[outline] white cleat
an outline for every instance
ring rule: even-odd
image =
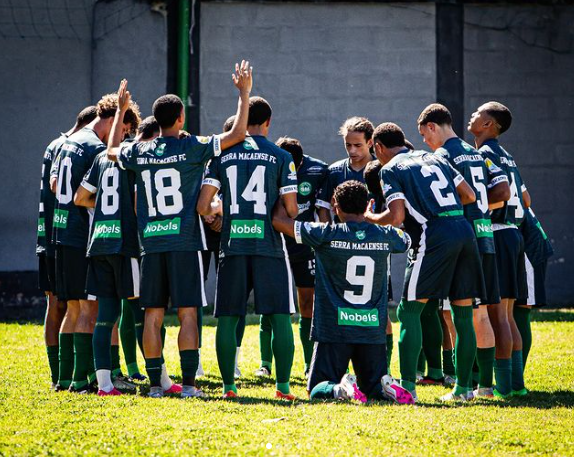
[[[470,401],[474,399],[474,396],[472,391],[468,391],[467,393],[456,395],[453,391],[441,397],[440,398],[441,401],[446,402],[466,402]]]
[[[205,374],[201,361],[201,357],[199,360],[198,367],[196,371],[196,378],[205,376]]]
[[[381,378],[382,391],[384,396],[388,399],[396,403],[401,404],[415,404],[416,400],[416,394],[411,393],[406,389],[401,386],[393,377],[387,374]]]
[[[494,398],[493,388],[487,388],[479,387],[473,391],[473,394],[474,398]]]
[[[345,400],[354,400],[358,401],[362,403],[366,403],[367,399],[366,395],[359,390],[357,383],[356,376],[349,374],[345,374],[341,380],[340,383],[335,386],[334,391],[334,395],[336,399]]]
[[[137,388],[135,384],[129,381],[127,377],[123,376],[119,376],[114,378],[112,382],[114,387],[115,388],[120,391],[130,391],[135,392]]]
[[[157,386],[155,387],[151,387],[149,393],[148,392],[148,397],[153,398],[161,398],[164,396],[164,392],[161,386]]]
[[[271,371],[265,366],[263,366],[261,367],[255,371],[254,375],[257,377],[267,377],[271,375]]]
[[[206,398],[207,396],[203,391],[194,386],[187,386],[185,384],[182,388],[181,394],[181,398]]]

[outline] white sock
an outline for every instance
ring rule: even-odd
[[[166,390],[170,389],[173,384],[173,383],[169,376],[168,375],[165,363],[164,364],[162,364],[161,381],[160,379],[162,390]]]
[[[236,348],[235,365],[236,370],[238,367],[238,362],[240,354],[240,347],[238,347]]]
[[[111,392],[114,388],[111,378],[111,370],[101,369],[96,371],[96,376],[98,384],[98,388],[103,391],[107,393]]]

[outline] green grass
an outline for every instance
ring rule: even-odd
[[[149,399],[138,395],[107,398],[51,392],[41,326],[34,324],[0,324],[0,455],[176,455],[236,455],[461,455],[470,456],[532,454],[555,455],[574,455],[574,312],[537,313],[533,327],[534,343],[526,374],[527,385],[532,392],[528,397],[509,401],[485,400],[466,405],[442,405],[436,399],[448,390],[440,387],[418,388],[421,403],[413,407],[402,407],[381,403],[366,406],[338,403],[309,403],[306,395],[300,344],[296,344],[293,389],[300,400],[292,404],[273,400],[274,383],[257,379],[251,375],[258,365],[258,328],[252,325],[247,327],[240,365],[245,376],[239,384],[241,399],[234,401],[219,400],[220,384],[214,348],[215,328],[205,328],[203,359],[208,376],[199,382],[210,396],[209,400]],[[167,363],[171,373],[179,374],[176,340],[177,327],[168,327]],[[398,374],[395,346],[392,369]]]

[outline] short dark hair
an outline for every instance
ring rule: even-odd
[[[405,146],[405,136],[403,131],[396,123],[386,122],[381,124],[376,127],[373,136],[375,141],[377,141],[386,147],[389,148]]]
[[[382,196],[383,194],[381,186],[380,181],[379,173],[382,167],[382,165],[378,160],[374,160],[367,163],[364,170],[364,175],[365,183],[367,187],[369,192],[373,195],[378,196]]]
[[[159,97],[154,103],[152,107],[153,115],[161,128],[168,128],[173,126],[179,117],[184,106],[182,100],[177,95],[171,94],[167,94]]]
[[[343,123],[339,129],[339,135],[344,136],[349,132],[360,132],[364,133],[365,139],[367,142],[372,138],[374,130],[374,126],[367,118],[363,117],[354,116],[354,117],[349,118]]]
[[[140,134],[142,140],[146,140],[151,138],[155,135],[159,133],[159,125],[156,119],[152,116],[148,116],[141,122],[138,128],[138,134]]]
[[[290,153],[293,159],[295,166],[298,168],[302,162],[303,158],[303,149],[301,144],[299,140],[293,138],[287,137],[281,137],[276,141],[276,145],[282,149]]]
[[[339,207],[344,213],[362,215],[366,211],[369,199],[367,187],[361,182],[354,180],[349,180],[339,185],[335,188],[333,197]]]
[[[506,132],[510,127],[512,123],[512,114],[508,107],[498,102],[494,101],[490,101],[486,103],[487,106],[485,110],[487,114],[495,120],[498,125],[499,134]]]
[[[223,125],[223,132],[225,133],[230,131],[233,127],[235,120],[236,116],[234,115],[233,115],[228,118],[227,119]]]
[[[248,125],[261,125],[270,119],[272,114],[272,110],[270,104],[263,98],[258,96],[254,96],[249,98],[249,108]]]
[[[439,125],[452,125],[452,117],[450,111],[443,105],[438,103],[434,103],[429,105],[423,110],[419,116],[417,121],[418,125],[425,125],[429,123],[433,123]]]
[[[95,105],[91,105],[84,108],[78,114],[76,118],[76,124],[79,128],[85,126],[94,120],[97,116],[97,108]]]
[[[405,145],[409,150],[414,151],[415,149],[414,145],[409,141],[410,140],[405,139]]]

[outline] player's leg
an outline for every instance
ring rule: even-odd
[[[258,256],[253,256],[253,283],[256,313],[270,316],[272,327],[272,346],[275,359],[276,387],[276,397],[290,399],[294,398],[290,393],[289,383],[294,353],[294,344],[293,333],[290,316],[295,312],[295,307],[290,269],[286,258],[277,258]]]
[[[386,336],[386,355],[385,359],[387,367],[386,368],[386,372],[391,375],[391,362],[393,350],[393,343],[394,345],[393,336],[392,323],[389,315],[387,315]]]
[[[237,327],[240,316],[244,316],[246,312],[246,302],[252,287],[251,258],[247,256],[228,256],[220,260],[217,275],[217,287],[214,313],[218,320],[216,334],[216,351],[219,369],[222,377],[224,398],[237,397],[237,389],[234,376],[234,364],[237,348]]]
[[[315,343],[308,383],[307,387],[311,400],[325,400],[330,399],[366,401],[366,396],[359,390],[355,376],[346,374],[347,368],[351,359],[352,351],[352,345],[340,343]]]
[[[312,320],[314,296],[315,272],[315,259],[309,259],[296,262],[291,262],[291,268],[297,292],[299,311],[300,316],[299,323],[299,335],[303,350],[305,367],[304,368],[306,377],[308,375],[313,349],[313,344],[310,339],[311,321]]]
[[[99,391],[100,395],[113,393],[114,387],[112,379],[112,372],[114,365],[119,363],[119,347],[115,345],[115,350],[112,350],[113,340],[112,333],[121,310],[121,300],[116,297],[99,297],[99,301],[97,321],[93,337],[93,346],[94,360]]]
[[[242,342],[244,336],[246,324],[246,316],[240,316],[236,330],[236,347],[235,366],[235,370],[234,374],[235,378],[241,378],[241,372],[239,368],[239,363],[240,353]]]
[[[120,339],[119,334],[119,316],[112,329],[111,342],[111,362],[112,378],[123,377],[123,372],[122,374],[121,368],[119,350]],[[121,314],[121,299],[120,301],[120,316]]]
[[[260,352],[260,367],[255,371],[255,376],[270,376],[272,371],[273,354],[272,343],[272,325],[270,315],[261,315],[260,318],[259,332]]]
[[[56,390],[66,390],[71,386],[73,378],[74,362],[74,332],[79,312],[79,301],[72,300],[67,302],[65,315],[60,328],[59,339],[59,376]]]
[[[422,345],[427,365],[427,375],[418,383],[423,384],[442,384],[444,380],[441,361],[442,331],[442,327],[439,315],[439,300],[433,299],[427,302],[421,314],[422,338]]]
[[[93,338],[93,334],[98,313],[98,302],[95,300],[79,300],[79,313],[74,334],[74,369],[72,389],[77,392],[84,392],[89,385],[96,380],[94,365]]]
[[[121,306],[121,314],[119,324],[119,330],[122,348],[129,377],[137,379],[140,374],[137,362],[137,347],[136,320],[132,305],[128,299],[123,299]]]
[[[442,366],[445,379],[445,384],[453,384],[457,381],[455,380],[454,355],[454,341],[456,338],[456,331],[454,330],[454,326],[452,322],[450,301],[447,299],[443,300],[440,300],[441,305],[440,306],[439,316],[443,332],[443,338],[442,345],[443,349],[442,354]],[[454,339],[451,335],[451,331],[454,332]]]

